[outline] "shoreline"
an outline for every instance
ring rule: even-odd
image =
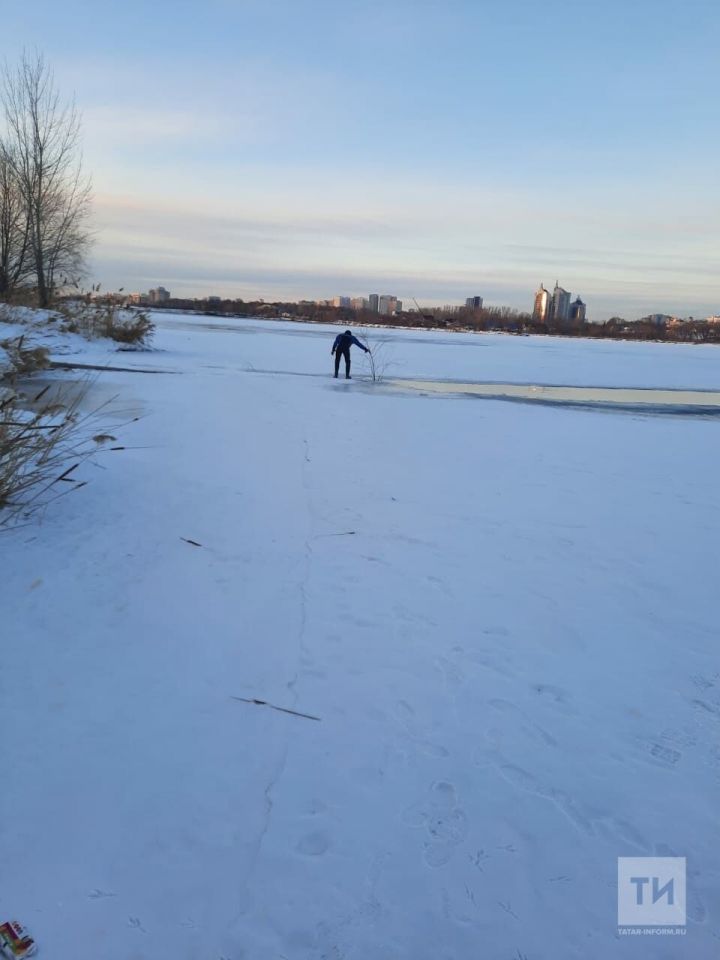
[[[317,320],[305,317],[279,316],[272,316],[238,313],[221,313],[150,305],[146,307],[129,307],[128,309],[146,309],[159,315],[164,313],[213,318],[217,320],[248,320],[268,322],[285,322],[318,326],[353,327],[365,329],[402,331],[407,330],[449,334],[495,335],[513,337],[532,337],[540,339],[558,338],[563,340],[599,342],[650,343],[674,346],[704,347],[720,347],[720,342],[708,341],[677,340],[643,337],[617,336],[589,336],[582,334],[569,334],[558,332],[540,333],[536,331],[530,332],[515,332],[507,330],[480,330],[468,327],[450,326],[430,326],[419,324],[366,323],[361,320],[349,321]]]

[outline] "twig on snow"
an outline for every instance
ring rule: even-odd
[[[231,699],[250,704],[265,706],[277,711],[316,721],[321,721],[321,718],[291,709],[278,706],[270,703],[266,701],[255,698],[245,698],[231,695]]]

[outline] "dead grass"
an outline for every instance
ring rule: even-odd
[[[57,310],[63,318],[63,328],[69,332],[78,333],[90,339],[107,338],[123,344],[147,347],[154,333],[155,326],[147,311],[127,310],[115,304],[91,303],[72,301],[58,305]]]
[[[13,306],[36,308],[38,307],[38,297],[36,288],[24,286],[20,286],[15,288],[5,301],[8,305]]]
[[[58,405],[57,398],[43,402],[48,386],[25,402],[14,392],[6,391],[0,402],[0,527],[7,527],[27,518],[61,495],[84,486],[86,481],[78,481],[73,475],[79,466],[97,451],[108,435],[97,433],[99,410],[83,415],[80,408],[90,384],[89,380],[87,387],[66,404]]]
[[[30,374],[38,370],[47,369],[50,365],[48,348],[38,346],[25,346],[25,339],[24,335],[17,338],[0,341],[0,346],[5,352],[10,368],[5,374],[4,379],[12,381],[15,377]]]
[[[50,366],[48,349],[29,345],[24,336],[0,341],[0,355],[4,367],[0,371],[0,529],[14,526],[62,495],[86,485],[74,476],[79,465],[103,449],[120,449],[106,446],[116,439],[102,427],[102,406],[87,413],[85,401],[94,378],[88,378],[79,389],[75,386],[60,394],[46,387],[33,395],[23,396],[17,392],[17,381]],[[62,312],[62,325],[90,337],[109,337],[121,343],[142,346],[152,337],[154,326],[147,314],[123,312],[117,308],[90,304],[78,304],[79,310]]]
[[[134,314],[131,318],[115,322],[109,333],[110,338],[121,343],[146,347],[154,334],[155,326],[147,313],[141,311]]]

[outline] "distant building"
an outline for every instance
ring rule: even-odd
[[[666,315],[657,313],[659,314],[651,314],[642,318],[639,322],[644,322],[659,327],[663,326],[673,319],[670,315]]]
[[[368,299],[361,297],[356,297],[351,300],[351,307],[355,310],[360,311],[368,309]]]
[[[465,305],[466,309],[476,310],[478,309],[482,309],[483,303],[483,298],[480,296],[474,296],[466,299]]]
[[[351,305],[351,301],[349,297],[345,296],[335,296],[332,301],[332,306],[339,308],[349,308]]]
[[[570,292],[563,289],[559,285],[556,280],[556,284],[550,302],[549,315],[548,319],[558,321],[568,320],[570,316],[570,300],[571,296]]]
[[[550,292],[541,284],[535,296],[533,314],[533,319],[544,324],[548,320],[550,301]]]
[[[397,312],[402,309],[402,305],[394,295],[380,295],[378,302],[378,312],[382,315],[393,315]]]
[[[378,294],[370,294],[368,300],[368,307],[371,312],[378,313],[379,311],[379,298]]]
[[[571,305],[570,310],[570,319],[579,322],[585,322],[586,318],[586,306],[579,296],[575,300]]]
[[[169,301],[171,293],[162,286],[158,286],[156,289],[152,289],[149,291],[148,298],[150,303],[165,303]]]

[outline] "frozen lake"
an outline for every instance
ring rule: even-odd
[[[720,390],[720,349],[705,345],[589,340],[553,337],[520,337],[501,334],[473,334],[359,327],[355,332],[372,344],[384,343],[383,358],[387,377],[439,379],[600,387],[629,387],[663,389]],[[322,373],[323,343],[328,355],[334,336],[342,329],[336,326],[299,324],[294,322],[229,319],[182,314],[156,313],[156,320],[167,334],[178,339],[186,333],[213,330],[224,335],[222,343],[230,343],[232,334],[242,335],[243,343],[231,346],[230,357],[243,357],[247,365],[259,369],[274,369],[276,365],[287,372]],[[362,354],[355,356],[358,373],[369,371]]]
[[[411,381],[716,392],[720,385],[720,351],[705,347],[378,330],[391,382],[371,385],[359,350],[351,383],[331,379],[330,347],[339,328],[161,314],[154,353],[79,354],[77,363],[128,368],[99,373],[98,390],[142,414],[138,423],[111,425],[125,449],[82,467],[88,486],[54,503],[40,526],[3,533],[3,665],[0,716],[6,777],[0,799],[3,851],[0,902],[31,929],[44,955],[62,960],[371,960],[672,960],[717,954],[720,851],[715,838],[720,777],[720,666],[717,655],[718,421],[711,419],[469,399],[413,390]],[[617,857],[687,857],[687,926],[685,936],[620,936],[617,927]]]

